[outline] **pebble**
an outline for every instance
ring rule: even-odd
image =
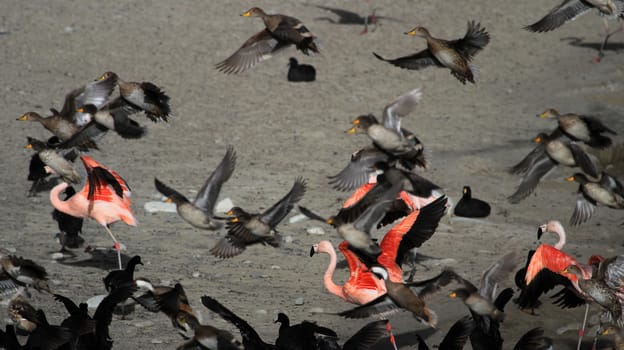
[[[271,269],[281,269],[281,267],[277,265],[273,265],[272,264]]]
[[[144,205],[144,210],[149,213],[165,212],[174,213],[176,212],[176,207],[174,203],[169,203],[158,201],[149,201],[151,202],[146,202]]]
[[[313,307],[309,309],[309,312],[312,313],[324,313],[324,308],[320,307]]]
[[[192,277],[195,278],[199,278],[201,275],[199,271],[196,271],[192,273]]]
[[[311,228],[307,228],[306,231],[308,234],[317,235],[324,235],[325,233],[325,231],[320,227],[309,227]]]
[[[64,254],[60,252],[56,252],[52,254],[51,257],[54,260],[59,260],[64,258]]]
[[[7,251],[11,253],[15,253],[16,252],[16,248],[12,247],[9,247],[5,249],[7,250]]]
[[[229,198],[224,198],[216,204],[215,208],[215,212],[225,213],[229,211],[234,205],[233,201]]]
[[[293,216],[289,218],[289,223],[295,223],[303,221],[308,220],[307,216],[306,216],[302,214],[298,214],[298,215]]]
[[[294,239],[292,239],[294,238],[290,235],[283,237],[283,241],[288,244],[292,243]]]
[[[52,280],[48,280],[53,284],[51,285],[58,286],[62,284],[63,283],[59,280],[55,279],[50,279]]]
[[[303,305],[305,302],[303,297],[299,297],[295,299],[294,304],[297,305]]]
[[[255,313],[261,315],[266,315],[268,314],[267,310],[263,309],[259,309],[255,310]]]
[[[154,339],[152,339],[151,342],[153,344],[162,344],[163,342],[162,340]]]

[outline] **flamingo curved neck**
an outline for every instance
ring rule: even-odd
[[[553,232],[558,235],[559,239],[558,241],[554,246],[554,247],[559,250],[563,250],[562,249],[566,243],[566,234],[564,229],[559,224],[553,231]]]
[[[60,193],[66,189],[70,185],[65,182],[61,182],[61,183],[52,188],[49,195],[51,203],[54,207],[56,209],[64,213],[77,217],[83,217],[85,216],[75,210],[68,201],[64,201],[59,198]]]
[[[333,282],[333,274],[335,270],[337,262],[337,256],[335,251],[332,247],[332,249],[324,250],[322,251],[326,253],[330,256],[330,261],[327,269],[323,276],[324,284],[327,290],[331,293],[345,300],[347,300],[342,287]]]

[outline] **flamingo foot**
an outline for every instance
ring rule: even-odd
[[[397,347],[395,338],[392,332],[392,328],[390,322],[388,322],[386,328],[390,335],[390,341],[393,346],[394,350],[398,350],[398,347]]]

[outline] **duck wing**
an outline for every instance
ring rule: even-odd
[[[467,31],[463,38],[456,40],[450,41],[449,45],[456,51],[460,53],[466,60],[470,60],[489,43],[490,39],[489,33],[485,31],[485,28],[481,27],[480,23],[476,23],[475,21],[469,21]]]
[[[544,151],[534,163],[533,163],[528,171],[522,179],[517,189],[508,199],[510,203],[514,204],[518,203],[532,193],[541,179],[543,177],[557,165]]]
[[[345,342],[342,348],[344,350],[367,350],[372,348],[380,339],[388,334],[388,320],[377,320],[369,323],[363,327]]]
[[[564,0],[561,4],[552,9],[548,14],[538,21],[524,28],[529,31],[536,32],[547,32],[558,28],[567,22],[573,20],[577,17],[585,13],[592,8],[585,1],[579,0]]]
[[[604,172],[603,171],[601,178],[600,183],[603,187],[608,189],[612,192],[622,197],[624,197],[624,185],[616,178]]]
[[[587,195],[582,188],[583,185],[580,185],[576,200],[575,208],[572,215],[570,219],[570,224],[574,226],[580,225],[590,219],[594,212],[597,204],[595,200]]]
[[[429,50],[425,49],[415,54],[401,57],[394,59],[386,59],[374,52],[372,53],[380,60],[385,61],[404,69],[417,70],[431,66],[445,67]]]
[[[281,42],[274,38],[268,30],[264,29],[251,37],[235,52],[229,57],[215,66],[217,70],[227,74],[234,73],[240,73],[250,68],[263,61],[267,60],[280,50],[290,45],[290,43]]]
[[[340,316],[351,319],[355,319],[366,318],[374,315],[378,315],[380,317],[385,317],[401,310],[400,306],[399,306],[392,300],[388,294],[384,294],[366,304],[361,305],[351,309],[336,314]]]
[[[465,316],[459,320],[454,323],[445,336],[440,344],[438,348],[441,350],[462,350],[467,342],[471,334],[475,327],[475,323],[470,316]]]
[[[371,167],[377,162],[388,162],[390,158],[388,154],[380,150],[377,147],[371,146],[359,150],[352,154],[350,161],[345,168],[341,170],[338,174],[329,177],[329,183],[334,189],[345,192],[352,191],[368,182],[369,178],[374,172]]]
[[[544,330],[539,327],[530,330],[523,335],[514,346],[513,350],[547,350],[552,349],[552,340],[544,336]]]
[[[302,177],[298,177],[292,187],[288,194],[261,215],[261,221],[265,223],[272,228],[273,228],[286,217],[286,216],[293,208],[295,204],[301,200],[306,190],[306,182]]]
[[[484,271],[481,277],[479,288],[479,294],[489,300],[493,301],[498,283],[500,282],[513,272],[519,263],[521,258],[517,252],[513,251],[506,254]]]
[[[213,210],[219,195],[222,186],[231,176],[234,170],[236,163],[236,153],[232,146],[228,146],[225,155],[222,160],[199,191],[194,201],[194,205],[205,212],[211,215],[213,214]]]
[[[188,202],[188,199],[183,195],[177,191],[170,187],[166,185],[156,178],[154,178],[154,183],[157,190],[162,194],[167,197],[171,198],[175,198],[180,201],[187,202]]]
[[[594,177],[599,177],[599,173],[595,164],[586,152],[580,146],[577,142],[570,142],[569,147],[576,163],[584,172]]]
[[[353,226],[357,229],[363,232],[370,233],[372,228],[376,227],[383,218],[388,210],[390,209],[400,190],[400,186],[395,185],[384,192],[382,196],[372,204],[367,207],[357,218],[353,223]]]
[[[401,123],[401,118],[413,112],[421,99],[422,99],[422,94],[419,87],[416,89],[412,90],[386,105],[383,111],[383,124],[385,128],[392,129],[402,136]]]
[[[216,313],[224,319],[232,324],[239,329],[243,340],[243,344],[246,349],[274,349],[275,347],[265,343],[254,329],[244,320],[239,317],[216,300],[208,296],[202,296],[201,299],[202,304],[210,310]]]

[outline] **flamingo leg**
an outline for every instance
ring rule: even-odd
[[[587,320],[589,309],[589,303],[586,303],[586,307],[583,321],[581,329],[579,331],[579,338],[577,346],[577,350],[580,350],[583,336],[584,336]]]
[[[598,56],[594,61],[598,64],[604,56],[604,52],[603,52],[606,47],[607,43],[611,36],[619,32],[624,30],[624,22],[620,23],[619,28],[615,30],[610,32],[609,29],[608,21],[605,17],[603,20],[604,22],[605,32],[606,34],[602,43],[599,50]],[[619,19],[617,21],[621,22]]]
[[[104,226],[104,227],[109,234],[112,239],[113,239],[114,243],[114,248],[117,252],[118,262],[119,270],[121,270],[123,269],[121,259],[121,255],[120,250],[121,252],[121,247],[119,242],[115,237],[112,232],[108,227],[109,226]]]
[[[393,346],[394,350],[398,350],[398,347],[397,347],[395,338],[392,332],[392,328],[390,323],[388,322],[386,327],[388,332],[389,332],[390,336],[390,341]]]

